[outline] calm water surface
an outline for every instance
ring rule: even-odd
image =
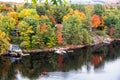
[[[107,45],[105,46],[100,48],[100,45],[98,46],[82,48],[83,49],[76,49],[75,48],[74,53],[68,53],[64,55],[60,55],[52,53],[40,53],[32,54],[29,56],[22,57],[22,60],[20,61],[15,61],[14,62],[13,57],[1,57],[0,60],[0,80],[120,80],[120,43],[113,43],[115,44]]]

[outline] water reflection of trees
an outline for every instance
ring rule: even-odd
[[[19,70],[20,74],[24,77],[27,77],[32,80],[34,80],[41,76],[47,75],[47,72],[61,71],[66,72],[72,70],[77,70],[81,69],[84,64],[86,66],[86,70],[89,72],[91,68],[91,65],[93,65],[95,70],[100,69],[104,66],[106,60],[107,61],[113,60],[120,56],[120,52],[119,47],[120,47],[117,43],[117,47],[116,44],[110,44],[112,45],[107,45],[103,47],[99,48],[89,47],[85,47],[81,49],[76,49],[75,48],[74,53],[69,53],[64,55],[60,55],[52,53],[41,53],[31,54],[30,56],[26,56],[22,59],[21,63],[11,63],[9,59],[10,58],[0,58],[0,80],[4,79],[5,80],[14,80],[16,79],[16,75]]]
[[[16,76],[15,76],[17,72],[17,68],[18,69],[17,67],[19,67],[19,65],[15,63],[11,63],[9,58],[7,57],[1,57],[0,60],[0,80],[16,80]]]
[[[19,69],[19,62],[18,64],[16,63],[12,63],[8,71],[7,72],[6,79],[4,80],[16,80],[16,76],[17,72]]]
[[[22,59],[21,69],[20,67],[20,72],[21,72],[23,77],[27,77],[31,79],[35,79],[44,74],[44,73],[47,74],[47,72],[62,71],[66,72],[67,71],[72,70],[76,70],[80,69],[83,64],[89,60],[90,60],[90,57],[89,50],[83,49],[76,49],[74,53],[69,53],[64,55],[60,55],[51,53],[42,53],[38,54],[40,53],[34,55],[34,54],[29,55],[31,56],[25,57]]]
[[[33,79],[37,78],[43,74],[45,72],[47,72],[54,71],[56,67],[56,65],[55,65],[57,61],[56,60],[55,54],[54,56],[51,52],[51,54],[45,53],[38,54],[40,53],[33,55],[35,54],[31,54],[29,57],[23,58],[22,62],[23,62],[21,66],[21,70],[19,71],[21,71],[23,76],[26,77],[26,76],[31,79]],[[29,59],[26,59],[27,58]]]
[[[108,51],[106,52],[106,56],[105,57],[106,61],[110,61],[114,60],[119,57],[120,57],[120,44],[119,46],[120,43],[118,42],[111,44],[106,47],[108,47]]]
[[[9,58],[4,57],[0,57],[0,80],[4,79],[7,74],[9,68],[11,63],[10,64]]]
[[[91,48],[85,48],[87,47],[80,49],[78,49],[74,50],[74,53],[69,53],[69,55],[65,58],[64,62],[65,66],[64,67],[64,71],[75,70],[77,70],[81,68],[83,66],[81,65],[86,65],[89,60],[90,60],[91,55],[90,51],[91,53]]]
[[[105,55],[103,51],[99,50],[97,51],[95,51],[92,53],[91,62],[94,67],[94,69],[101,68],[102,68],[102,67],[104,64],[104,57]]]

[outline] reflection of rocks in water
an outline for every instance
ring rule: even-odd
[[[23,58],[19,57],[10,57],[11,62],[13,63],[17,63],[21,62],[21,59]]]
[[[44,71],[42,73],[41,71],[40,77],[48,76],[48,72]]]

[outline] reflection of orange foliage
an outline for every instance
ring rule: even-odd
[[[58,57],[58,67],[61,72],[63,65],[63,57],[64,56],[60,55]]]
[[[41,31],[42,31],[46,32],[47,30],[47,28],[46,23],[42,23],[41,26]]]
[[[94,66],[98,66],[100,63],[100,56],[97,55],[93,55],[92,58],[92,63]]]
[[[103,61],[104,55],[100,55],[94,54],[96,55],[92,55],[92,60],[91,61],[94,66],[95,67],[99,66],[102,61]]]
[[[94,14],[91,19],[92,25],[93,28],[97,28],[100,24],[101,23],[100,18],[98,15]]]

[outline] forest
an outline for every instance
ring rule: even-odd
[[[88,45],[92,43],[95,43],[95,36],[100,36],[104,39],[108,37],[113,38],[111,39],[116,39],[120,38],[120,5],[118,4],[109,5],[94,4],[96,5],[90,4],[86,4],[88,5],[82,4],[70,4],[66,2],[53,2],[52,4],[48,4],[48,2],[41,3],[35,4],[37,3],[33,1],[33,3],[18,3],[20,4],[14,3],[0,3],[0,54],[2,54],[9,49],[9,45],[11,44],[15,44],[19,45],[22,49],[30,49],[28,50],[34,49],[38,49],[51,48],[60,46],[73,45]],[[111,29],[112,27],[112,31],[110,31]]]

